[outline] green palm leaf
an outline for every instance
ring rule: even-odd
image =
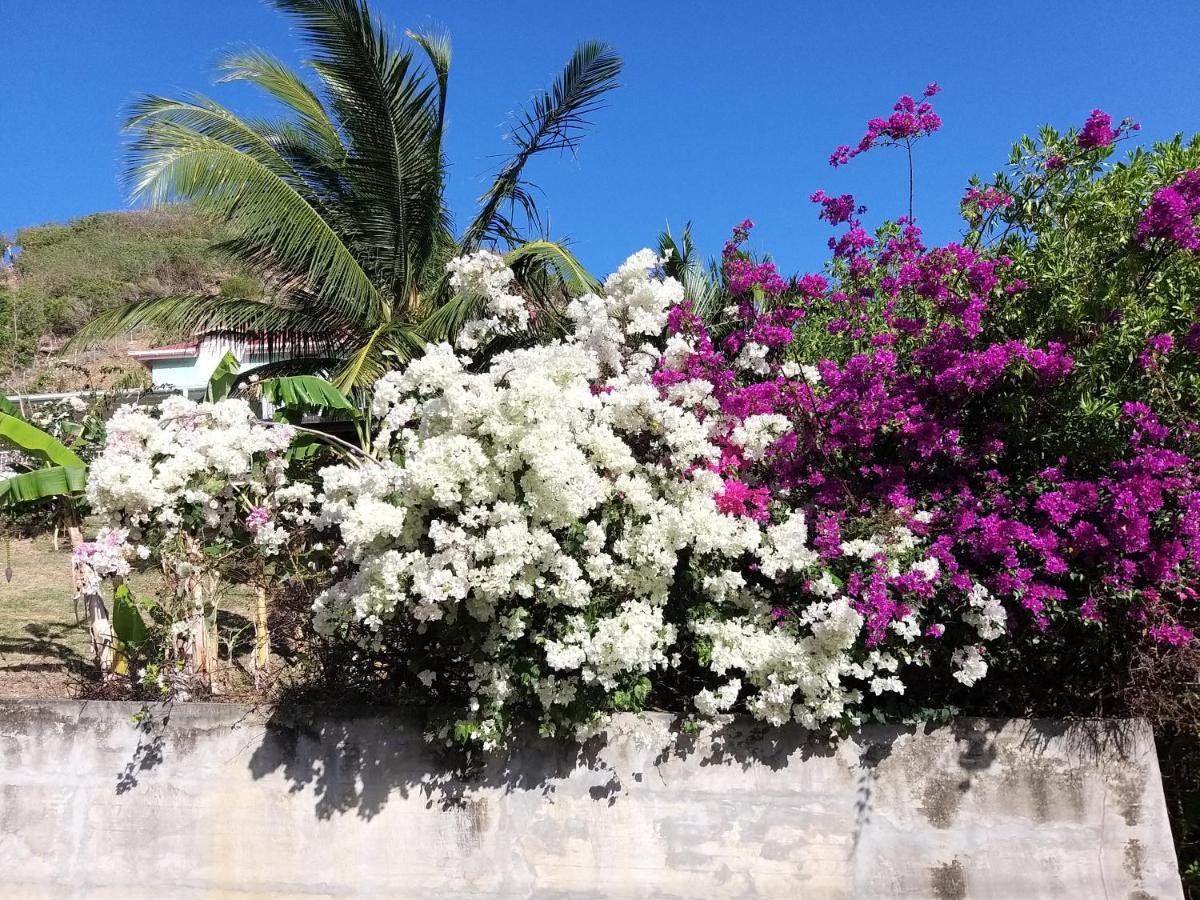
[[[262,88],[296,115],[307,137],[314,141],[329,163],[343,161],[347,152],[337,128],[317,94],[305,83],[301,77],[276,58],[260,50],[252,49],[226,56],[219,65],[222,76],[218,79],[219,83],[244,81]]]
[[[345,242],[298,187],[285,174],[282,159],[270,160],[168,119],[142,123],[140,135],[132,147],[134,194],[158,203],[182,199],[223,216],[238,230],[241,240],[262,248],[320,295],[323,304],[349,317],[361,318],[381,315],[388,303]]]
[[[588,293],[598,292],[601,288],[599,281],[589,273],[567,248],[561,244],[543,240],[529,241],[505,254],[505,262],[511,267],[515,267],[523,262],[531,260],[550,268],[555,272],[571,296],[578,296]]]
[[[723,294],[723,286],[719,267],[715,261],[710,261],[706,267],[700,259],[694,244],[690,222],[685,224],[680,240],[676,240],[668,226],[659,236],[658,247],[660,256],[667,257],[664,267],[665,274],[678,280],[684,285],[685,295],[698,315],[710,321],[717,315],[727,299]]]
[[[67,344],[68,349],[96,344],[120,334],[151,325],[185,336],[203,333],[238,339],[256,339],[266,343],[269,356],[326,356],[339,354],[354,341],[352,323],[335,315],[322,312],[319,308],[277,304],[270,301],[190,295],[146,299],[105,311],[84,326]]]
[[[602,96],[616,87],[622,63],[618,55],[603,42],[589,41],[579,45],[564,69],[550,89],[536,96],[528,109],[520,113],[510,135],[517,149],[482,200],[481,209],[459,242],[464,251],[474,250],[489,234],[512,238],[511,224],[502,212],[506,205],[515,203],[528,213],[532,210],[532,201],[522,182],[524,168],[531,158],[540,153],[552,150],[574,152],[588,123],[587,116],[599,108]]]
[[[389,31],[379,23],[363,0],[272,0],[275,6],[293,17],[316,54],[312,64],[326,87],[332,109],[337,115],[352,149],[344,169],[364,251],[377,260],[377,269],[395,297],[405,300],[402,288],[419,274],[420,264],[428,254],[437,232],[446,223],[442,194],[443,170],[438,113],[441,103],[436,77],[432,82],[409,50],[397,48]]]
[[[439,88],[438,102],[437,125],[439,131],[443,128],[448,90],[448,83],[452,54],[449,35],[443,32],[419,32],[407,31],[406,36],[413,40],[425,53]]]

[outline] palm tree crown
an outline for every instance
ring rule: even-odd
[[[430,339],[449,337],[470,313],[477,298],[452,296],[445,268],[450,258],[491,244],[507,251],[530,301],[552,307],[565,296],[595,283],[562,246],[546,241],[525,242],[518,223],[537,224],[536,209],[523,173],[529,159],[548,150],[573,150],[604,94],[616,86],[620,58],[603,43],[581,43],[550,89],[539,93],[517,119],[511,135],[515,151],[481,199],[478,213],[456,239],[444,198],[445,166],[442,144],[451,56],[449,40],[443,35],[410,33],[399,43],[361,0],[269,0],[278,9],[294,18],[313,55],[309,63],[316,88],[275,58],[258,51],[241,52],[222,61],[220,81],[249,81],[279,101],[289,114],[281,121],[242,117],[203,95],[172,99],[149,95],[136,102],[128,124],[133,134],[127,177],[135,196],[157,203],[186,201],[228,220],[236,235],[221,248],[259,273],[268,287],[266,298],[183,296],[141,301],[107,312],[82,329],[75,343],[91,343],[143,324],[264,340],[284,368],[330,372],[343,389],[361,388]]]

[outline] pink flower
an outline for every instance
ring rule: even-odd
[[[924,90],[920,102],[907,95],[901,96],[893,106],[893,112],[886,118],[878,117],[868,120],[866,132],[855,147],[839,146],[830,157],[830,164],[835,167],[846,164],[850,159],[876,146],[910,145],[912,141],[933,134],[941,128],[942,120],[933,109],[929,99],[941,91],[937,83],[931,83]]]
[[[1177,624],[1173,625],[1160,625],[1149,628],[1147,633],[1156,643],[1177,647],[1190,643],[1194,637],[1194,633],[1184,626]]]
[[[270,512],[266,507],[257,506],[252,508],[246,517],[245,521],[245,525],[248,531],[255,533],[268,523],[271,517]]]

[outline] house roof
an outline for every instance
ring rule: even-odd
[[[234,340],[223,338],[215,338],[209,335],[201,335],[189,341],[178,342],[145,349],[131,349],[127,351],[128,356],[147,364],[160,360],[196,358],[199,354],[203,343],[211,339],[220,340],[236,353],[263,354],[272,352],[272,342],[261,338]],[[320,350],[315,343],[307,348],[294,349],[288,355],[310,356],[319,354]],[[278,351],[278,345],[274,349]]]
[[[132,358],[143,362],[155,360],[193,358],[199,355],[200,341],[195,341],[173,343],[152,348],[128,350],[128,355]]]

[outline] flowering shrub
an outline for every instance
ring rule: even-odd
[[[1047,420],[1017,413],[1077,396],[1091,349],[1074,331],[1012,328],[1013,310],[1027,302],[1029,249],[1004,236],[1013,256],[983,246],[1000,221],[1021,215],[1020,192],[1005,182],[968,189],[963,210],[973,227],[964,242],[929,249],[911,218],[868,233],[854,198],[814,193],[822,219],[844,231],[829,240],[833,258],[826,272],[789,279],[744,251],[752,223],[737,227],[721,258],[722,311],[706,321],[647,251],[632,257],[598,294],[579,298],[566,311],[570,334],[560,344],[501,353],[481,368],[442,346],[379,385],[376,413],[397,456],[382,468],[328,470],[321,517],[339,530],[350,572],[318,600],[319,629],[408,664],[410,684],[423,697],[458,710],[452,736],[493,745],[515,717],[532,716],[551,732],[686,689],[699,715],[741,708],[771,724],[850,725],[877,708],[919,708],[976,685],[998,664],[1007,671],[1109,629],[1176,647],[1192,641],[1194,584],[1200,564],[1200,482],[1193,428],[1177,412],[1163,421],[1151,390],[1118,403],[1110,443],[1079,458],[1032,453],[1026,429],[1036,421],[1043,449],[1063,438]],[[1046,197],[1048,176],[1086,191],[1099,160],[1132,125],[1094,114],[1082,132],[1046,147],[1036,190]],[[514,332],[526,324],[505,294],[506,278],[497,258],[455,262],[454,272],[487,271],[471,289],[496,298],[479,333]],[[1178,345],[1170,332],[1146,337],[1140,368],[1159,372]],[[463,350],[481,346],[470,327]]]
[[[175,557],[189,541],[202,545],[247,543],[260,547],[267,556],[277,551],[287,538],[287,532],[259,510],[276,501],[287,482],[285,453],[295,432],[289,427],[259,423],[244,400],[228,400],[217,403],[194,403],[179,395],[165,399],[157,415],[131,405],[117,410],[108,423],[105,449],[92,465],[86,496],[94,513],[107,518],[113,527],[125,528],[143,559],[152,553]]]
[[[760,314],[748,300],[734,311],[742,325],[717,346],[688,305],[679,282],[653,273],[660,260],[643,250],[606,281],[604,294],[580,297],[565,310],[572,327],[566,341],[499,354],[480,372],[444,344],[379,383],[374,410],[396,462],[323,470],[318,523],[336,530],[350,572],[317,599],[317,628],[406,661],[412,686],[434,702],[458,706],[454,735],[493,745],[514,718],[531,714],[549,732],[590,722],[605,710],[642,708],[656,680],[707,671],[693,704],[701,714],[728,710],[740,701],[753,715],[775,724],[794,719],[810,726],[858,721],[864,697],[904,691],[903,671],[937,664],[966,686],[987,672],[984,644],[1004,635],[1007,612],[984,584],[952,568],[959,592],[943,591],[945,553],[929,540],[934,514],[900,493],[880,494],[891,515],[855,507],[853,521],[832,510],[839,491],[817,477],[822,470],[811,436],[812,413],[837,421],[825,451],[869,452],[862,421],[852,426],[848,403],[861,389],[862,365],[801,367],[777,359],[805,310],[787,306]],[[782,295],[788,287],[769,264],[753,264],[737,252],[743,228],[725,250],[726,275],[744,294]]]
[[[602,287],[550,312],[565,323],[564,337],[538,346],[534,317],[500,254],[484,250],[449,264],[453,288],[478,300],[479,317],[376,386],[371,403],[377,457],[322,468],[313,485],[293,482],[284,456],[289,432],[254,423],[244,405],[171,403],[158,420],[132,411],[115,417],[88,496],[116,530],[89,554],[119,575],[121,536],[159,556],[190,597],[192,573],[251,548],[257,564],[296,569],[302,549],[331,548],[329,575],[314,603],[314,628],[354,664],[447,715],[433,729],[439,739],[492,748],[522,719],[550,734],[590,729],[611,711],[682,705],[701,718],[740,709],[765,722],[835,730],[875,715],[928,714],[935,708],[999,709],[990,685],[1017,685],[1014,694],[1047,693],[1064,665],[1088,679],[1136,646],[1172,653],[1193,646],[1200,556],[1200,472],[1196,415],[1200,326],[1183,297],[1200,295],[1200,261],[1190,245],[1192,176],[1200,167],[1200,144],[1163,146],[1108,170],[1104,161],[1136,126],[1095,111],[1081,130],[1021,143],[1009,173],[966,189],[963,240],[930,247],[911,215],[868,231],[854,196],[812,193],[819,217],[834,229],[825,271],[790,278],[746,250],[753,223],[736,226],[711,281],[690,292],[668,270],[697,285],[696,269],[646,250],[632,255]],[[921,103],[903,98],[890,119],[873,120],[856,151],[912,142],[938,130],[929,87]]]
[[[161,611],[169,631],[167,654],[176,658],[203,687],[208,685],[215,659],[215,623],[221,577],[240,565],[241,578],[262,582],[268,563],[284,554],[292,537],[288,523],[299,523],[312,491],[306,484],[289,484],[286,453],[294,435],[292,428],[258,422],[243,399],[199,404],[175,395],[164,400],[158,415],[130,405],[117,410],[109,421],[104,449],[91,466],[86,497],[93,511],[106,523],[97,538],[75,549],[86,593],[96,593],[101,579],[126,576],[132,560],[159,561],[175,601]],[[257,563],[246,568],[247,555]]]
[[[1200,143],[1180,139],[1131,152],[1123,162],[1110,164],[1120,141],[1138,129],[1129,118],[1115,125],[1109,115],[1095,110],[1080,132],[1043,129],[1038,141],[1026,138],[1014,148],[1010,167],[986,185],[976,183],[973,191],[1012,198],[1010,203],[969,214],[968,245],[1012,260],[1011,275],[1026,286],[1022,292],[1001,298],[988,322],[989,337],[1063,344],[1074,361],[1073,374],[1032,404],[1019,396],[1009,396],[996,412],[1010,420],[1010,465],[1020,477],[1030,477],[1066,455],[1077,471],[1093,477],[1128,451],[1130,432],[1126,404],[1146,405],[1184,443],[1200,402],[1197,354],[1200,350],[1200,309],[1193,298],[1200,295],[1200,259],[1192,248]]]

